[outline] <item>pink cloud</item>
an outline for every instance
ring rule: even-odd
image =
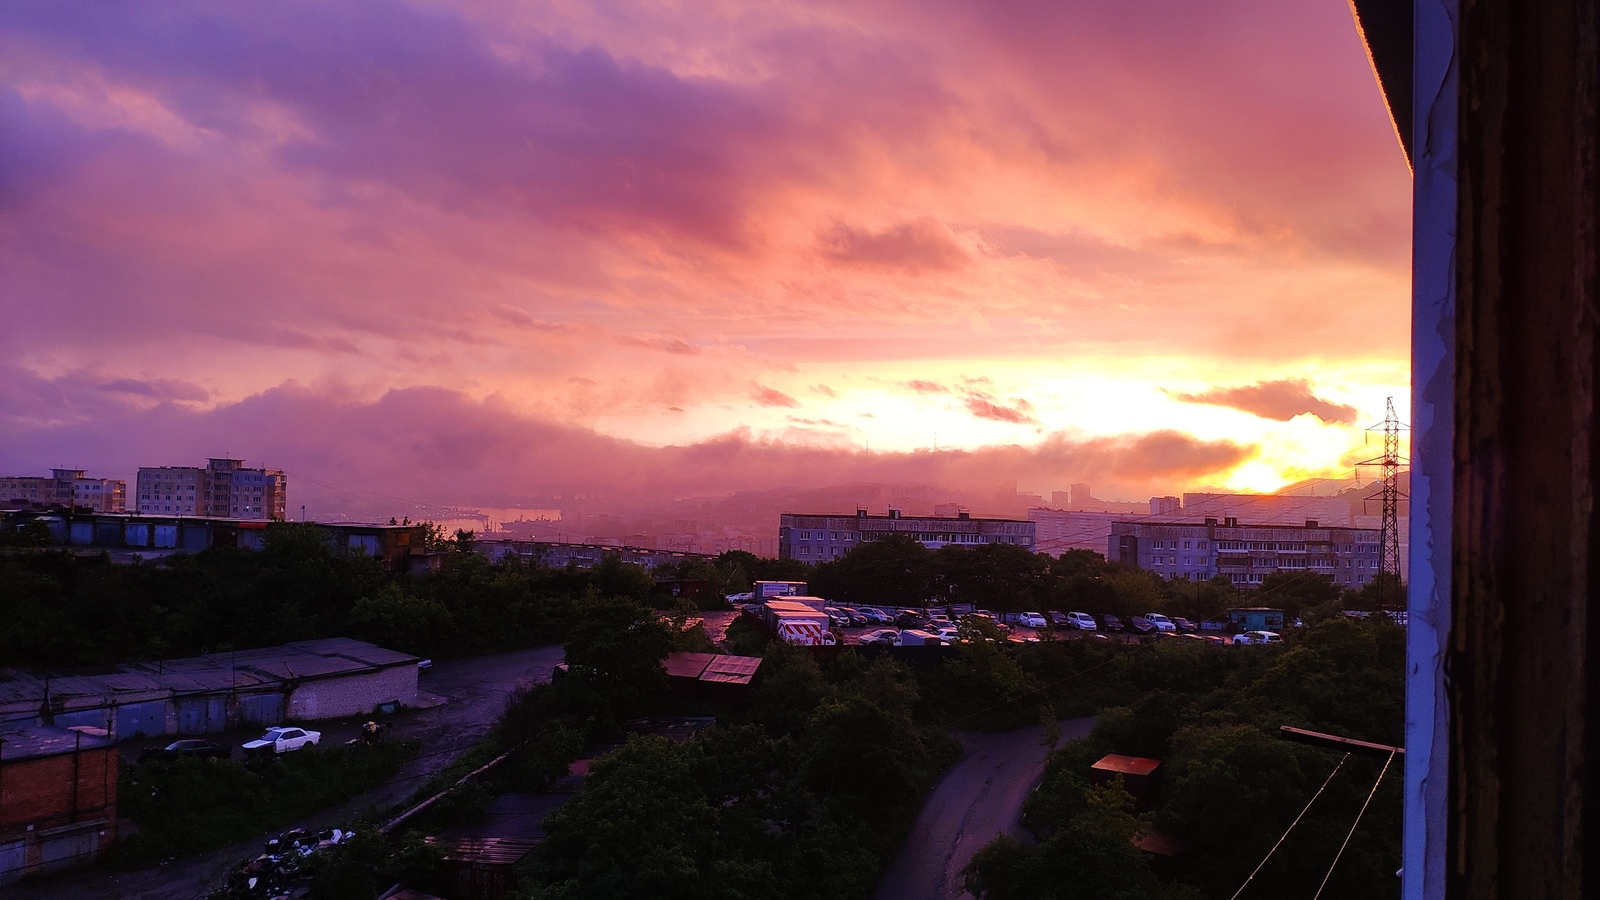
[[[753,383],[751,395],[758,405],[770,407],[796,407],[800,405],[797,399],[780,391]]]
[[[1007,403],[987,393],[979,391],[970,391],[963,398],[963,404],[969,413],[978,418],[1016,424],[1034,424],[1038,421],[1033,412],[1033,406],[1028,400],[1018,398]]]
[[[620,507],[680,497],[771,490],[810,490],[854,481],[938,485],[959,491],[987,491],[1006,478],[1041,487],[1086,480],[1126,491],[1172,490],[1231,468],[1251,457],[1253,449],[1225,441],[1203,441],[1170,431],[1075,440],[1054,433],[1032,448],[1013,445],[929,453],[865,453],[855,449],[792,445],[758,439],[741,429],[691,444],[651,447],[565,424],[523,416],[497,400],[475,401],[448,389],[420,388],[392,391],[371,402],[351,401],[289,384],[205,412],[167,403],[149,407],[96,400],[91,386],[19,376],[7,379],[49,402],[63,402],[80,413],[74,421],[39,422],[13,390],[0,396],[0,458],[22,473],[71,459],[111,477],[130,477],[138,465],[175,464],[227,451],[290,472],[293,501],[334,508],[359,493],[392,497],[477,498],[479,503],[496,503],[507,498],[571,493],[597,497]]]

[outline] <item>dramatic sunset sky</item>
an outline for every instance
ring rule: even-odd
[[[130,480],[137,464],[189,464],[227,452],[317,482],[406,497],[645,489],[672,495],[870,480],[992,485],[1009,478],[1044,494],[1087,479],[1100,495],[1138,498],[1207,486],[1268,490],[1312,475],[1345,474],[1388,395],[1406,400],[1410,178],[1345,0],[1173,2],[567,2],[36,2],[0,5],[0,469],[29,475],[63,463]]]

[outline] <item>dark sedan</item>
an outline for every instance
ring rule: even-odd
[[[139,755],[139,763],[155,761],[168,761],[188,757],[204,759],[212,758],[219,759],[227,759],[230,755],[229,749],[201,739],[178,740],[161,748],[148,749]]]
[[[1121,632],[1125,630],[1125,626],[1117,616],[1109,614],[1101,616],[1101,629],[1108,632]]]
[[[1158,630],[1158,626],[1151,620],[1143,616],[1135,616],[1130,619],[1130,626],[1133,631],[1141,634],[1154,632]]]

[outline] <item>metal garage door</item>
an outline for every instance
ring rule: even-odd
[[[53,724],[58,727],[68,728],[74,726],[91,726],[97,728],[108,728],[110,724],[108,720],[108,709],[100,707],[89,709],[56,713],[53,717]]]
[[[279,693],[246,695],[240,699],[242,721],[249,724],[270,725],[282,724],[283,697]]]
[[[72,826],[40,832],[40,871],[45,874],[91,863],[98,848],[99,833],[106,823],[96,822],[83,825]]]
[[[225,697],[182,697],[178,701],[178,732],[184,734],[203,734],[220,732],[226,730],[226,706]]]
[[[166,734],[166,701],[147,701],[122,705],[117,708],[115,738],[120,741],[139,736],[158,736]]]
[[[0,842],[0,885],[12,884],[23,877],[26,858],[26,843],[22,840]]]

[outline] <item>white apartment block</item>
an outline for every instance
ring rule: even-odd
[[[1374,529],[1323,526],[1312,519],[1299,526],[1279,524],[1241,524],[1232,516],[1220,520],[1209,518],[1200,523],[1146,522],[1121,522],[1113,524],[1106,558],[1175,579],[1205,581],[1222,574],[1239,587],[1259,586],[1268,574],[1278,571],[1313,572],[1327,577],[1342,588],[1361,588],[1378,573],[1380,565],[1380,530]]]
[[[126,486],[122,480],[87,477],[85,470],[54,468],[50,477],[23,476],[0,476],[0,503],[24,504],[38,506],[56,505],[77,508],[87,508],[97,512],[121,512],[125,510]]]
[[[136,482],[136,509],[141,513],[255,520],[286,520],[287,502],[287,477],[281,470],[245,467],[241,459],[209,459],[206,467],[140,467]]]
[[[903,516],[899,509],[890,509],[887,515],[871,516],[862,508],[853,516],[785,514],[780,515],[779,557],[811,562],[837,559],[862,542],[878,540],[891,534],[906,534],[932,550],[948,545],[969,546],[1009,542],[1035,551],[1035,524],[1030,521],[1002,519],[975,519],[963,511],[954,516]]]

